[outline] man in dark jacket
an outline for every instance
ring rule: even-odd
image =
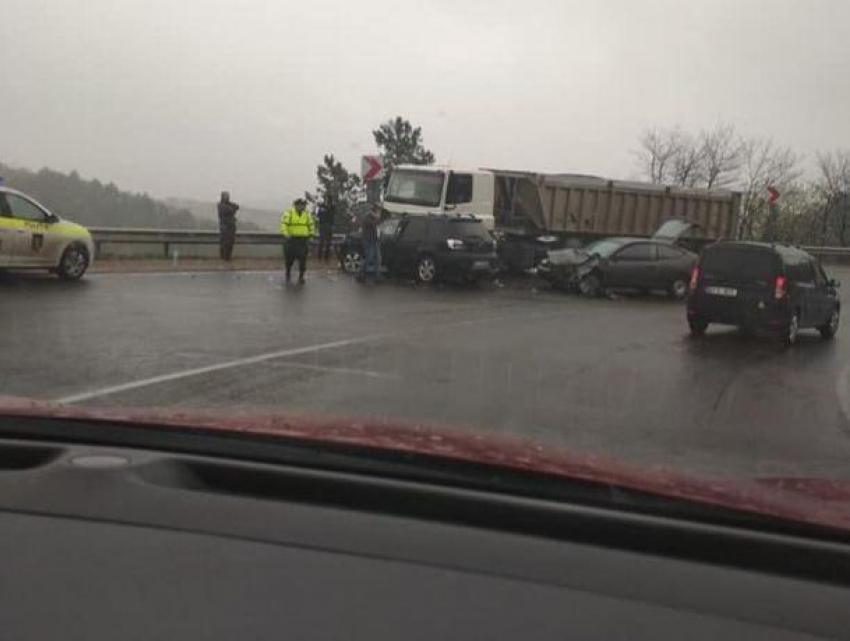
[[[221,199],[218,205],[218,212],[220,227],[220,256],[222,260],[229,261],[231,260],[236,237],[236,213],[240,207],[235,203],[231,202],[229,192],[225,191],[221,193]]]
[[[363,246],[363,260],[361,270],[361,274],[358,275],[358,280],[362,281],[371,276],[373,280],[377,282],[380,278],[381,263],[380,240],[380,234],[378,226],[381,221],[380,214],[380,208],[374,204],[369,212],[364,216],[361,222],[361,234]]]
[[[332,198],[327,195],[324,200],[320,205],[318,209],[319,237],[319,243],[318,256],[320,260],[326,261],[330,260],[335,219],[335,207]]]

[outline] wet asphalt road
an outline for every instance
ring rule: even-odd
[[[391,418],[516,435],[645,464],[658,464],[693,473],[850,476],[850,327],[843,327],[835,341],[823,342],[815,332],[805,332],[796,348],[783,351],[774,336],[744,337],[732,328],[712,328],[703,341],[688,338],[683,305],[660,297],[588,300],[530,288],[425,288],[399,282],[367,287],[333,271],[312,272],[306,287],[283,287],[278,273],[90,275],[82,283],[68,284],[49,277],[0,275],[0,393],[93,406],[175,407],[234,412],[245,409]],[[850,287],[850,268],[830,271]]]

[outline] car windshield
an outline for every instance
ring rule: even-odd
[[[396,203],[429,206],[436,206],[440,204],[445,176],[444,172],[401,170],[394,173],[389,182],[385,197],[386,201]]]
[[[403,476],[417,453],[522,470],[532,481],[494,472],[476,480],[475,488],[531,495],[554,475],[570,489],[581,481],[637,488],[635,511],[698,501],[694,487],[710,497],[714,484],[771,500],[717,499],[730,512],[765,515],[778,505],[784,518],[850,529],[850,329],[844,326],[850,280],[850,1],[633,0],[423,3],[266,0],[243,2],[51,2],[3,0],[0,58],[0,437],[8,407],[78,420],[93,411],[142,427],[158,420],[194,429],[186,454],[214,428],[229,431],[224,441],[256,438],[246,426],[264,425],[264,439],[284,438],[297,425],[321,464],[327,444],[345,442],[368,462],[357,468]],[[389,471],[384,449],[405,453]]]
[[[613,239],[603,240],[592,243],[585,248],[588,253],[599,256],[601,258],[608,258],[624,245],[624,241]]]

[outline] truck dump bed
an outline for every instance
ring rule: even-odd
[[[666,220],[672,218],[687,218],[699,226],[699,237],[710,239],[735,236],[741,197],[740,193],[724,190],[687,189],[647,183],[616,181],[590,176],[566,174],[543,174],[488,169],[496,175],[495,214],[496,227],[507,230],[580,236],[636,235],[649,237]]]

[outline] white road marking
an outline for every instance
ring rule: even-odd
[[[298,355],[313,353],[344,347],[406,336],[419,333],[494,322],[519,316],[526,322],[534,318],[541,318],[564,314],[569,310],[559,310],[554,312],[546,312],[527,314],[507,314],[475,319],[470,319],[449,323],[413,327],[406,331],[371,335],[272,352],[196,368],[189,369],[71,395],[53,401],[59,404],[73,404],[119,393],[192,377]],[[362,372],[370,370],[347,370]]]
[[[68,396],[54,401],[61,404],[72,404],[118,393],[205,374],[236,368],[286,357],[318,352],[375,341],[394,336],[391,334],[366,336],[271,352],[250,357],[223,362],[212,365],[179,371],[117,385],[102,388]]]

